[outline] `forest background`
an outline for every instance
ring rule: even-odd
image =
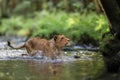
[[[100,42],[102,34],[103,34],[108,31],[109,31],[109,25],[107,20],[102,10],[101,9],[99,4],[97,0],[0,0],[0,36],[20,36],[30,38],[28,37],[39,36],[50,39],[49,38],[53,37],[54,34],[63,34],[70,38],[71,41],[75,43],[73,44],[83,44],[95,46],[98,46]]]

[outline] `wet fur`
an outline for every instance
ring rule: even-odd
[[[25,42],[25,44],[22,44],[24,45],[18,47],[14,47],[12,46],[10,41],[8,41],[8,46],[10,46],[12,48],[17,49],[26,48],[27,51],[30,56],[34,56],[36,53],[36,51],[41,50],[42,52],[42,56],[48,56],[46,57],[56,58],[56,56],[60,55],[60,50],[69,43],[69,39],[67,38],[63,35],[56,35],[51,39],[49,40],[38,37],[35,37],[30,39]],[[22,55],[24,55],[23,53]]]

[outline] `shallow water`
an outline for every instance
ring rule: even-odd
[[[53,60],[50,59],[45,57],[43,59],[42,57],[37,55],[33,57],[27,56],[22,57],[21,54],[26,53],[26,50],[14,50],[8,47],[6,43],[7,42],[1,42],[0,45],[0,80],[93,80],[97,77],[95,76],[98,75],[102,72],[104,68],[102,58],[100,54],[95,52],[87,51],[63,51],[63,55],[60,58]],[[79,56],[81,58],[74,58],[75,55]]]
[[[45,62],[30,60],[8,60],[6,61],[0,61],[0,80],[93,80],[100,71],[101,69],[102,71],[102,68],[101,64],[103,63],[99,62],[99,63],[95,61],[87,61],[81,60],[83,61],[66,62]]]

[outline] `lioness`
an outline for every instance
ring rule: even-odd
[[[36,54],[36,51],[40,50],[41,52],[42,50],[42,56],[48,56],[46,57],[56,58],[56,55],[57,57],[60,53],[60,51],[64,46],[68,45],[69,41],[69,39],[63,35],[56,35],[51,39],[49,40],[38,37],[35,37],[28,40],[24,43],[24,45],[17,47],[13,47],[11,44],[9,40],[8,42],[8,46],[12,47],[12,48],[17,49],[24,48],[25,47],[29,55],[32,56]]]

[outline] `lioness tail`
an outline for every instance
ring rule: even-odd
[[[23,45],[18,47],[14,47],[12,46],[10,41],[7,41],[8,46],[15,49],[20,49],[25,47],[25,44],[23,44]]]

